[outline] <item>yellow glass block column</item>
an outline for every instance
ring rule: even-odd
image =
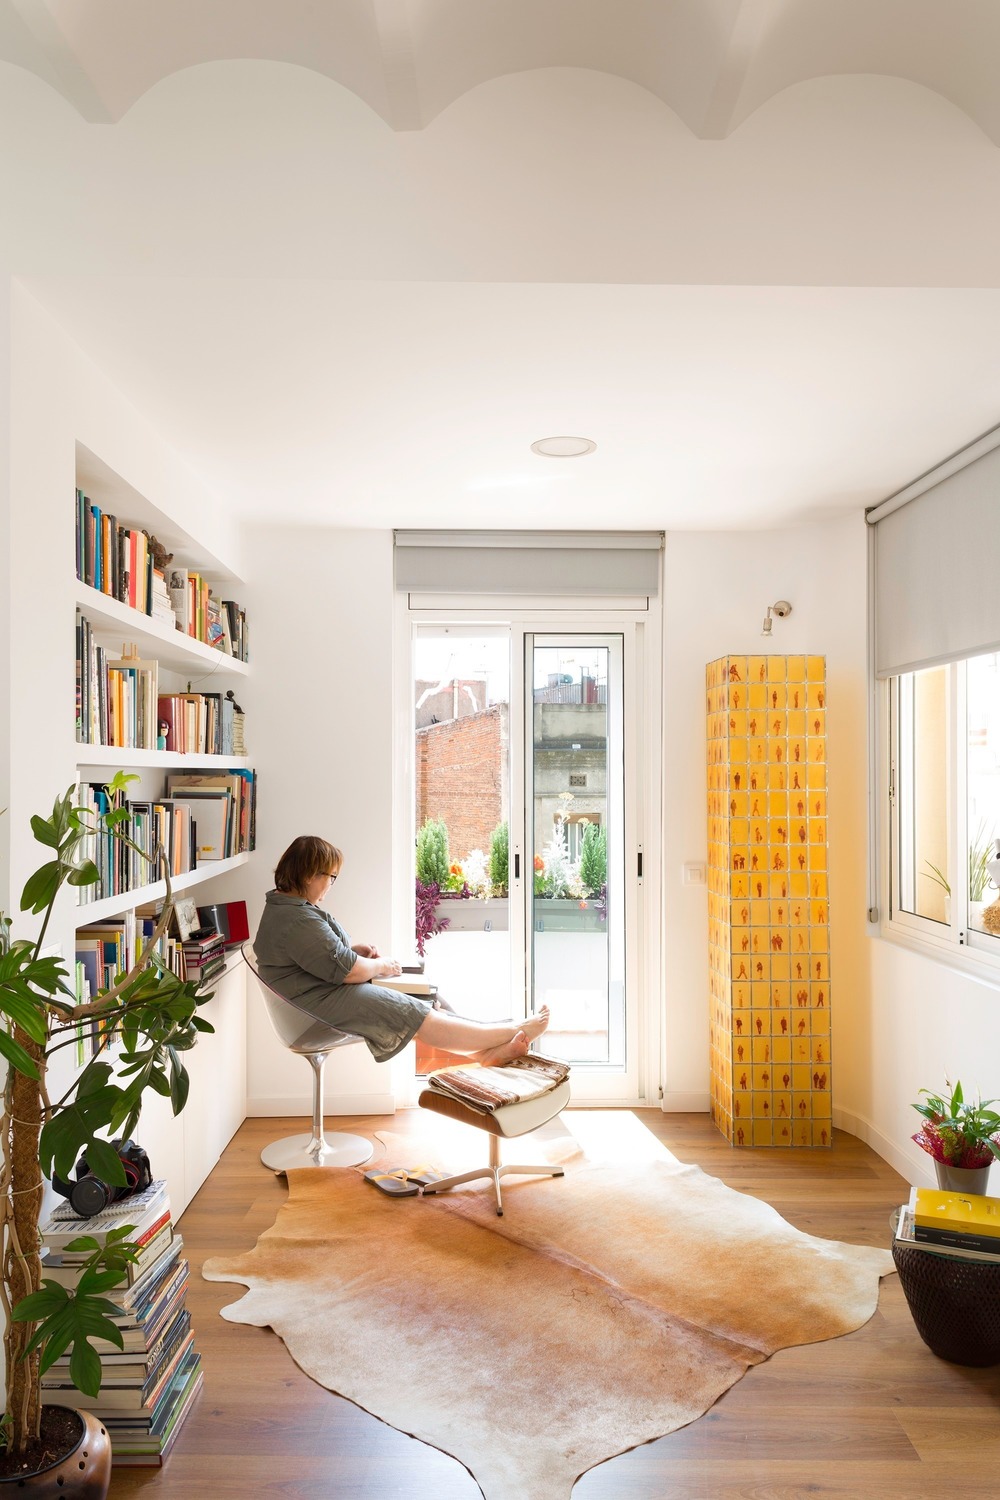
[[[826,660],[820,656],[727,656],[707,666],[708,860],[711,1091],[713,1120],[732,1144],[750,1146],[830,1146],[832,1142],[830,1042],[830,973],[827,815]]]

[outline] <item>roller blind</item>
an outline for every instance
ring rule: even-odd
[[[396,531],[394,538],[396,589],[413,594],[555,595],[645,597],[658,594],[662,532],[609,532],[601,533]]]
[[[994,430],[895,496],[869,511],[867,519],[874,529],[870,583],[875,674],[884,677],[1000,649],[1000,429]]]

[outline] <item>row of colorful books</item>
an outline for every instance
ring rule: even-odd
[[[156,749],[198,754],[245,755],[244,716],[231,692],[159,693],[157,660],[142,661],[132,647],[125,647],[121,657],[115,657],[96,641],[92,623],[78,610],[76,624],[76,736],[77,742],[123,748]]]
[[[129,816],[122,826],[136,849],[107,833],[90,833],[84,841],[83,854],[97,865],[100,878],[94,885],[78,888],[80,904],[141,889],[160,878],[160,869],[151,861],[158,847],[162,849],[172,876],[189,873],[204,863],[225,859],[256,847],[256,772],[241,768],[210,773],[181,772],[168,774],[164,796],[156,799],[130,799],[123,804]],[[79,805],[93,815],[108,813],[113,805],[105,784],[84,782],[80,787]]]
[[[248,640],[245,613],[235,601],[218,599],[212,592],[207,580],[195,570],[169,565],[166,573],[156,565],[150,533],[131,523],[123,522],[91,501],[82,490],[76,489],[76,572],[78,580],[146,615],[174,625],[177,629],[242,661],[248,661]]]
[[[142,661],[126,648],[119,658],[97,643],[91,622],[78,610],[76,620],[76,737],[78,742],[123,747],[155,749],[157,745],[158,725],[158,662]]]
[[[91,502],[81,490],[76,489],[76,572],[79,580],[147,615],[152,612],[154,562],[147,532],[138,527],[119,522],[117,518]]]
[[[235,601],[219,599],[213,594],[207,581],[200,573],[186,568],[171,566],[167,576],[168,590],[178,628],[187,634],[241,661],[249,660],[249,643],[245,612]]]
[[[896,1230],[896,1241],[939,1255],[1000,1263],[1000,1198],[923,1188],[912,1188],[908,1203],[901,1207]]]
[[[88,1253],[68,1248],[82,1234],[103,1242],[110,1231],[131,1224],[130,1238],[139,1248],[139,1256],[118,1285],[106,1294],[119,1310],[112,1319],[122,1335],[122,1349],[109,1340],[94,1341],[102,1362],[102,1385],[96,1398],[78,1391],[69,1374],[69,1355],[57,1360],[41,1379],[46,1403],[89,1410],[100,1419],[110,1435],[114,1465],[159,1465],[170,1451],[202,1385],[201,1358],[194,1345],[194,1334],[186,1301],[189,1272],[181,1237],[175,1232],[166,1185],[163,1180],[87,1219],[76,1215],[68,1203],[60,1203],[42,1225],[43,1276],[72,1290]]]
[[[156,913],[149,908],[144,912],[132,910],[115,917],[77,927],[75,939],[75,995],[78,1003],[84,1003],[112,986],[118,977],[132,966],[140,950],[145,950],[151,940],[156,923]],[[94,1018],[77,1026],[77,1060],[79,1065],[102,1050],[109,1040],[107,1028]],[[182,941],[173,932],[166,932],[159,937],[154,950],[163,966],[182,978],[187,978]]]
[[[231,691],[224,693],[190,693],[160,694],[158,700],[159,734],[163,741],[158,747],[164,750],[198,754],[241,755],[246,753],[242,722],[243,716]]]

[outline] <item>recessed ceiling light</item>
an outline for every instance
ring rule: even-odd
[[[582,437],[572,436],[552,436],[535,441],[531,445],[532,451],[541,456],[565,458],[585,455],[595,451],[597,444],[593,441]]]

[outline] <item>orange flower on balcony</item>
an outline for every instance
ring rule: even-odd
[[[539,855],[534,856],[534,870],[541,873],[544,869],[544,859]]]
[[[450,874],[454,876],[460,876],[463,874],[462,867],[457,863],[452,863],[449,868]]]

